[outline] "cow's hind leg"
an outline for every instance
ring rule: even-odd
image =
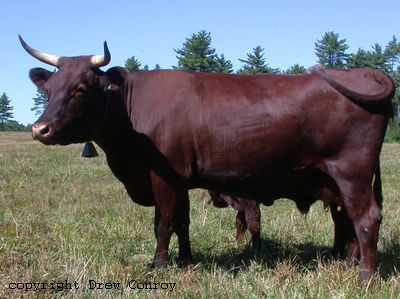
[[[356,236],[358,241],[358,245],[360,256],[360,280],[368,280],[371,276],[375,269],[376,263],[376,253],[379,228],[382,216],[379,208],[375,199],[374,194],[370,185],[366,184],[366,187],[362,186],[357,186],[346,184],[348,188],[347,191],[344,187],[343,198],[344,204],[349,217],[353,223]],[[349,251],[351,250],[351,246],[349,246]]]
[[[333,201],[330,205],[331,214],[335,225],[335,231],[333,251],[333,255],[342,258],[345,246],[348,245],[347,260],[347,265],[353,265],[356,260],[357,262],[360,258],[360,253],[358,241],[356,237],[354,227],[352,222],[349,218],[345,209],[337,209],[338,205]],[[379,159],[378,161],[374,176],[373,188],[374,198],[379,208],[382,209],[383,196],[382,195],[382,186],[381,179],[380,164]]]

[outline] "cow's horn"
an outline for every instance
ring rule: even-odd
[[[106,65],[110,62],[111,58],[111,55],[109,50],[107,46],[107,42],[104,42],[104,55],[96,55],[92,56],[91,61],[91,62],[94,67],[101,67]]]
[[[22,46],[30,55],[39,60],[45,63],[53,66],[58,67],[58,65],[60,57],[55,55],[44,53],[36,50],[32,48],[24,41],[20,35],[19,34],[19,39]]]

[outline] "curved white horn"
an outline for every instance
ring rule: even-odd
[[[104,42],[104,55],[96,55],[92,56],[91,60],[92,66],[97,67],[101,67],[106,65],[110,62],[111,58],[111,55],[107,45],[107,42]]]
[[[53,66],[58,67],[58,65],[60,57],[55,55],[44,53],[36,50],[32,48],[24,41],[20,35],[18,35],[20,42],[22,46],[30,55],[39,60],[45,63]]]

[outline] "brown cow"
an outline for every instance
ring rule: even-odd
[[[171,236],[174,231],[178,235],[180,261],[192,261],[189,237],[189,206],[188,189],[197,187],[246,198],[251,198],[261,202],[281,197],[297,199],[320,198],[345,208],[354,227],[360,253],[360,279],[368,279],[374,270],[376,263],[376,250],[381,214],[372,190],[371,183],[377,164],[388,120],[392,111],[391,99],[394,93],[394,82],[382,72],[368,68],[352,70],[332,70],[314,69],[310,74],[292,75],[235,75],[181,71],[156,71],[128,73],[123,68],[115,67],[103,72],[99,68],[109,63],[111,56],[105,43],[104,55],[69,57],[61,57],[40,52],[30,47],[20,38],[24,49],[36,58],[59,69],[55,73],[39,68],[30,70],[30,77],[37,86],[47,91],[49,102],[47,108],[32,127],[32,137],[46,144],[58,144],[65,145],[93,140],[103,149],[112,172],[125,186],[132,199],[139,204],[148,206],[155,205],[155,228],[157,244],[153,265],[159,266],[165,265]]]

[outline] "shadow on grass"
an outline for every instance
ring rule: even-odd
[[[239,272],[247,267],[254,261],[273,270],[279,262],[288,261],[297,264],[306,270],[311,270],[317,268],[319,260],[328,261],[332,259],[331,248],[324,246],[317,246],[313,243],[297,244],[285,244],[273,239],[262,240],[261,251],[257,254],[254,254],[249,246],[242,251],[237,248],[214,254],[205,254],[202,252],[193,251],[195,261],[202,264],[204,268],[208,269],[216,266],[225,270],[230,271]]]
[[[285,244],[273,239],[262,240],[262,247],[259,253],[255,255],[249,247],[246,247],[244,252],[237,248],[214,254],[204,254],[204,252],[193,251],[194,258],[197,263],[201,263],[203,268],[210,270],[216,266],[224,270],[232,272],[236,274],[244,270],[254,262],[256,262],[270,269],[275,269],[278,263],[286,261],[297,265],[301,269],[305,271],[312,271],[317,269],[320,261],[328,264],[339,259],[332,255],[332,248],[325,246],[319,246],[312,243],[296,244]],[[396,240],[391,240],[393,241],[384,247],[384,251],[377,251],[378,271],[383,280],[387,280],[398,274],[398,269],[400,269],[400,242]]]
[[[384,251],[378,251],[377,255],[378,265],[378,270],[383,279],[387,280],[394,276],[399,275],[400,263],[400,238],[392,238],[388,241],[384,242],[383,247]]]

